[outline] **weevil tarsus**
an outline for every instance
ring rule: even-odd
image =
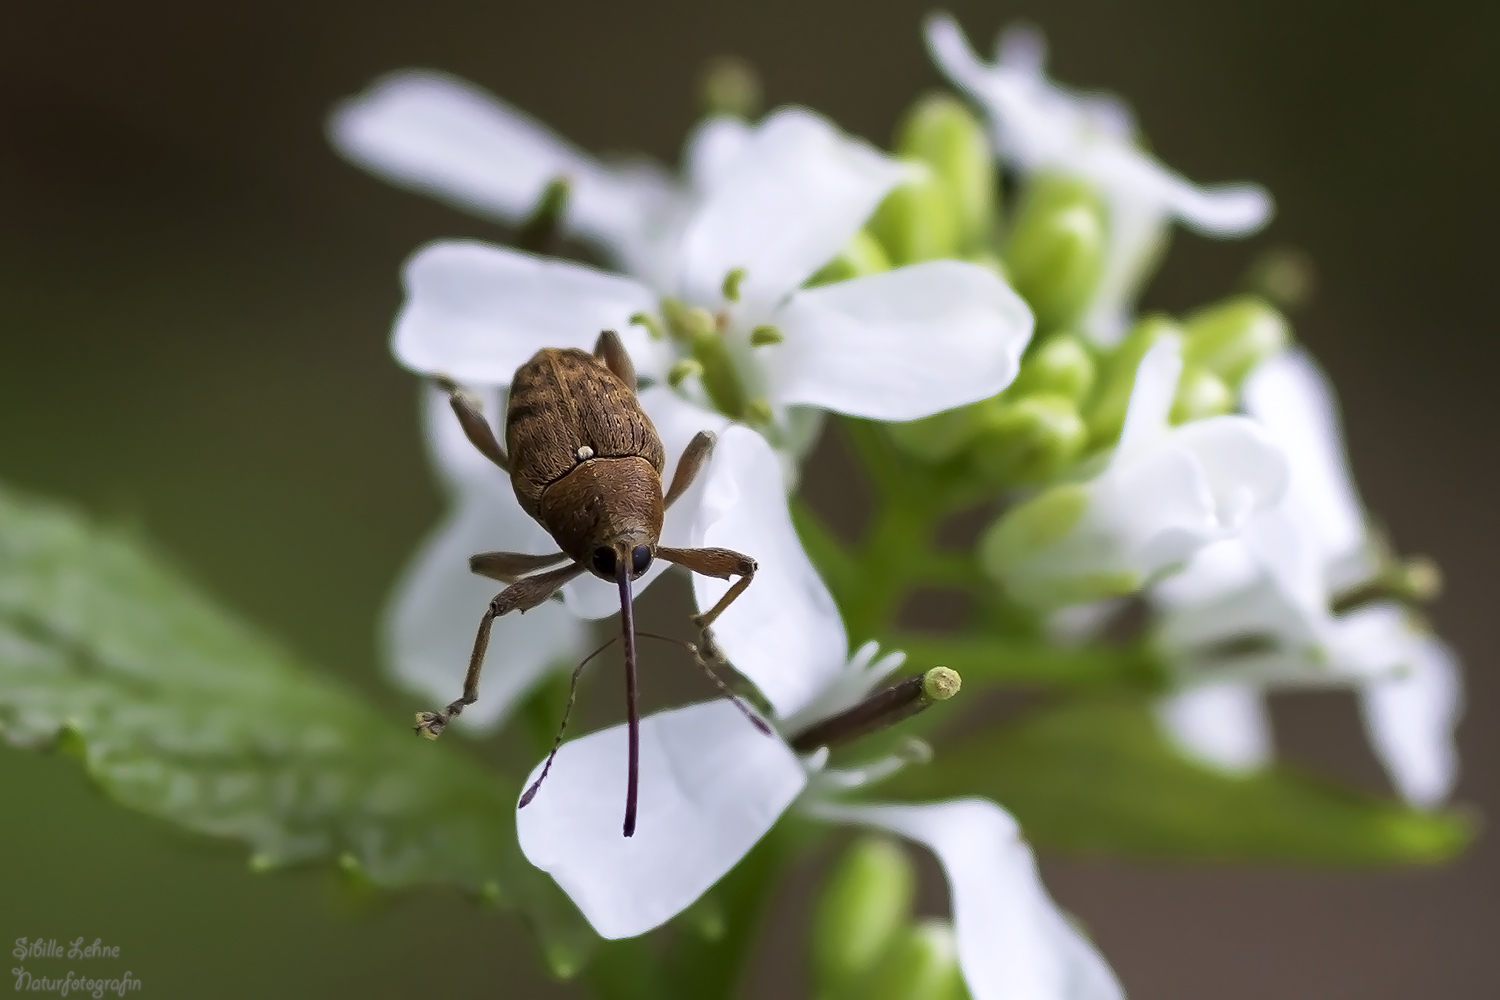
[[[479,680],[494,620],[512,611],[524,612],[540,605],[567,583],[583,572],[582,566],[571,564],[548,572],[519,580],[493,598],[481,619],[465,678],[462,695],[440,712],[423,712],[418,714],[414,731],[434,740],[452,719],[460,714],[466,706],[477,702]]]

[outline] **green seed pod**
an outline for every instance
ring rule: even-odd
[[[1213,373],[1198,367],[1185,365],[1178,383],[1169,419],[1171,423],[1177,424],[1227,413],[1235,407],[1235,393],[1223,380]]]
[[[1017,377],[1005,393],[1008,400],[1036,394],[1053,394],[1065,397],[1076,404],[1083,404],[1095,385],[1096,365],[1090,350],[1078,337],[1060,332],[1033,346],[1024,359]]]
[[[951,194],[936,169],[922,160],[906,159],[913,170],[913,176],[890,192],[878,208],[868,224],[870,231],[879,240],[892,264],[897,266],[925,260],[959,256],[960,243],[958,222]]]
[[[905,928],[891,943],[876,965],[852,988],[848,986],[832,995],[838,1000],[965,1000],[968,995],[958,963],[957,946],[952,925],[946,920],[925,920],[916,925]]]
[[[1073,401],[1065,396],[1038,393],[987,411],[980,432],[970,447],[970,460],[976,472],[989,484],[1007,485],[1047,481],[1069,467],[1083,451],[1089,440],[1089,432]]]
[[[814,914],[811,944],[814,979],[819,994],[829,995],[859,980],[888,950],[893,939],[909,919],[915,888],[915,870],[903,849],[888,839],[869,836],[854,843],[840,860],[824,886]]]
[[[1290,327],[1284,316],[1261,298],[1251,295],[1242,295],[1197,311],[1184,321],[1185,340],[1183,350],[1184,363],[1211,372],[1232,387],[1236,387],[1255,365],[1267,357],[1285,348],[1290,340]]]
[[[1030,181],[1002,254],[1013,285],[1032,307],[1039,330],[1050,330],[1070,323],[1083,313],[1095,289],[1101,271],[1108,232],[1105,208],[1096,193],[1085,182],[1042,173]]]
[[[1181,336],[1181,328],[1169,318],[1157,314],[1139,319],[1116,348],[1104,366],[1098,389],[1086,415],[1093,448],[1111,445],[1117,439],[1122,428],[1140,361],[1151,346],[1164,336]]]
[[[998,178],[991,146],[982,124],[965,105],[951,95],[939,93],[920,98],[908,113],[897,133],[896,152],[902,156],[920,160],[931,166],[947,191],[956,227],[959,250],[964,255],[973,254],[988,245],[997,209]]]

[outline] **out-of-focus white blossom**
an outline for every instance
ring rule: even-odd
[[[983,537],[981,555],[986,568],[1019,600],[1041,607],[1058,607],[1133,592],[1169,570],[1181,566],[1203,546],[1234,533],[1256,513],[1279,501],[1287,481],[1286,459],[1261,426],[1243,416],[1216,416],[1172,428],[1168,419],[1181,370],[1179,338],[1166,335],[1146,353],[1139,364],[1118,445],[1101,470],[1085,481],[1054,487],[1012,509]]]
[[[1381,600],[1338,615],[1330,611],[1334,596],[1372,578],[1381,569],[1378,551],[1346,469],[1332,391],[1307,354],[1295,349],[1267,360],[1249,377],[1243,389],[1244,407],[1288,455],[1290,467],[1289,487],[1281,502],[1250,520],[1241,536],[1204,549],[1183,573],[1163,582],[1154,593],[1162,614],[1157,639],[1187,687],[1163,706],[1161,720],[1182,747],[1202,759],[1232,770],[1254,769],[1270,758],[1271,741],[1261,693],[1268,687],[1353,686],[1359,692],[1366,728],[1375,749],[1400,793],[1416,805],[1434,805],[1447,795],[1457,774],[1453,732],[1461,707],[1458,671],[1452,652],[1396,603]]]
[[[1127,329],[1140,288],[1174,219],[1205,236],[1230,237],[1252,234],[1268,221],[1273,207],[1269,194],[1253,184],[1196,185],[1163,165],[1138,145],[1134,120],[1125,105],[1114,97],[1070,91],[1045,77],[1045,47],[1040,35],[1026,28],[1012,28],[1000,37],[994,63],[984,63],[972,50],[953,17],[936,13],[925,22],[929,51],[940,70],[984,108],[990,118],[997,150],[1005,161],[1027,175],[1048,172],[1079,178],[1093,186],[1106,201],[1110,237],[1102,272],[1081,324],[1098,343],[1113,344]]]

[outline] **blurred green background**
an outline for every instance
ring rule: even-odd
[[[762,70],[770,103],[803,102],[880,143],[915,94],[939,83],[919,42],[920,3],[313,3],[55,2],[6,4],[0,30],[0,479],[141,526],[227,605],[380,701],[398,725],[409,701],[385,687],[375,670],[374,627],[393,577],[441,509],[418,444],[414,383],[385,353],[401,260],[428,238],[497,235],[489,226],[377,182],[337,160],[321,136],[326,108],[382,72],[412,64],[443,68],[484,84],[591,150],[638,149],[672,162],[695,114],[694,81],[707,56],[743,54]],[[1179,234],[1147,304],[1180,310],[1221,296],[1262,248],[1293,243],[1318,262],[1319,294],[1296,327],[1339,384],[1362,492],[1405,550],[1435,555],[1450,583],[1435,622],[1466,659],[1469,698],[1458,799],[1492,811],[1500,804],[1493,613],[1495,469],[1496,76],[1490,61],[1500,28],[1493,4],[1156,3],[954,3],[951,8],[979,41],[1018,16],[1046,29],[1059,78],[1127,95],[1159,154],[1198,181],[1258,179],[1277,195],[1278,219],[1256,240],[1218,245]],[[375,906],[353,902],[321,871],[250,876],[242,849],[187,837],[103,802],[69,759],[0,749],[0,939],[101,937],[123,955],[97,972],[132,972],[152,997],[559,996],[514,925],[450,893],[426,892]],[[1158,867],[1046,860],[1053,893],[1083,918],[1135,997],[1495,996],[1492,948],[1500,928],[1500,852],[1488,838],[1445,870],[1384,873]],[[1290,756],[1379,788],[1349,697],[1321,694],[1277,699],[1277,734]],[[750,988],[754,997],[798,996],[807,866],[784,892]],[[859,506],[827,466],[807,476],[824,507]]]

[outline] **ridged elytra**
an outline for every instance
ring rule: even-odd
[[[544,348],[518,369],[511,385],[503,448],[475,399],[446,377],[436,377],[471,444],[509,475],[520,506],[547,531],[561,550],[547,555],[487,551],[470,557],[470,571],[509,584],[491,602],[480,621],[461,696],[440,712],[419,712],[414,730],[432,740],[478,696],[478,684],[494,619],[509,612],[534,609],[579,575],[587,571],[618,586],[625,657],[629,759],[623,836],[632,836],[636,826],[639,756],[636,655],[631,586],[659,558],[708,576],[737,580],[714,607],[693,619],[701,630],[700,644],[685,644],[712,677],[709,660],[717,658],[708,628],[753,580],[757,562],[741,553],[721,548],[671,548],[658,544],[666,510],[685,493],[711,454],[716,437],[701,430],[683,452],[666,493],[662,489],[665,454],[659,435],[637,399],[635,369],[616,332],[603,331],[591,354],[578,349]],[[521,797],[519,807],[529,804],[549,771],[562,737],[562,727],[540,775]],[[575,686],[586,658],[573,673],[568,702],[570,710]],[[747,717],[764,733],[770,728],[741,705]]]

